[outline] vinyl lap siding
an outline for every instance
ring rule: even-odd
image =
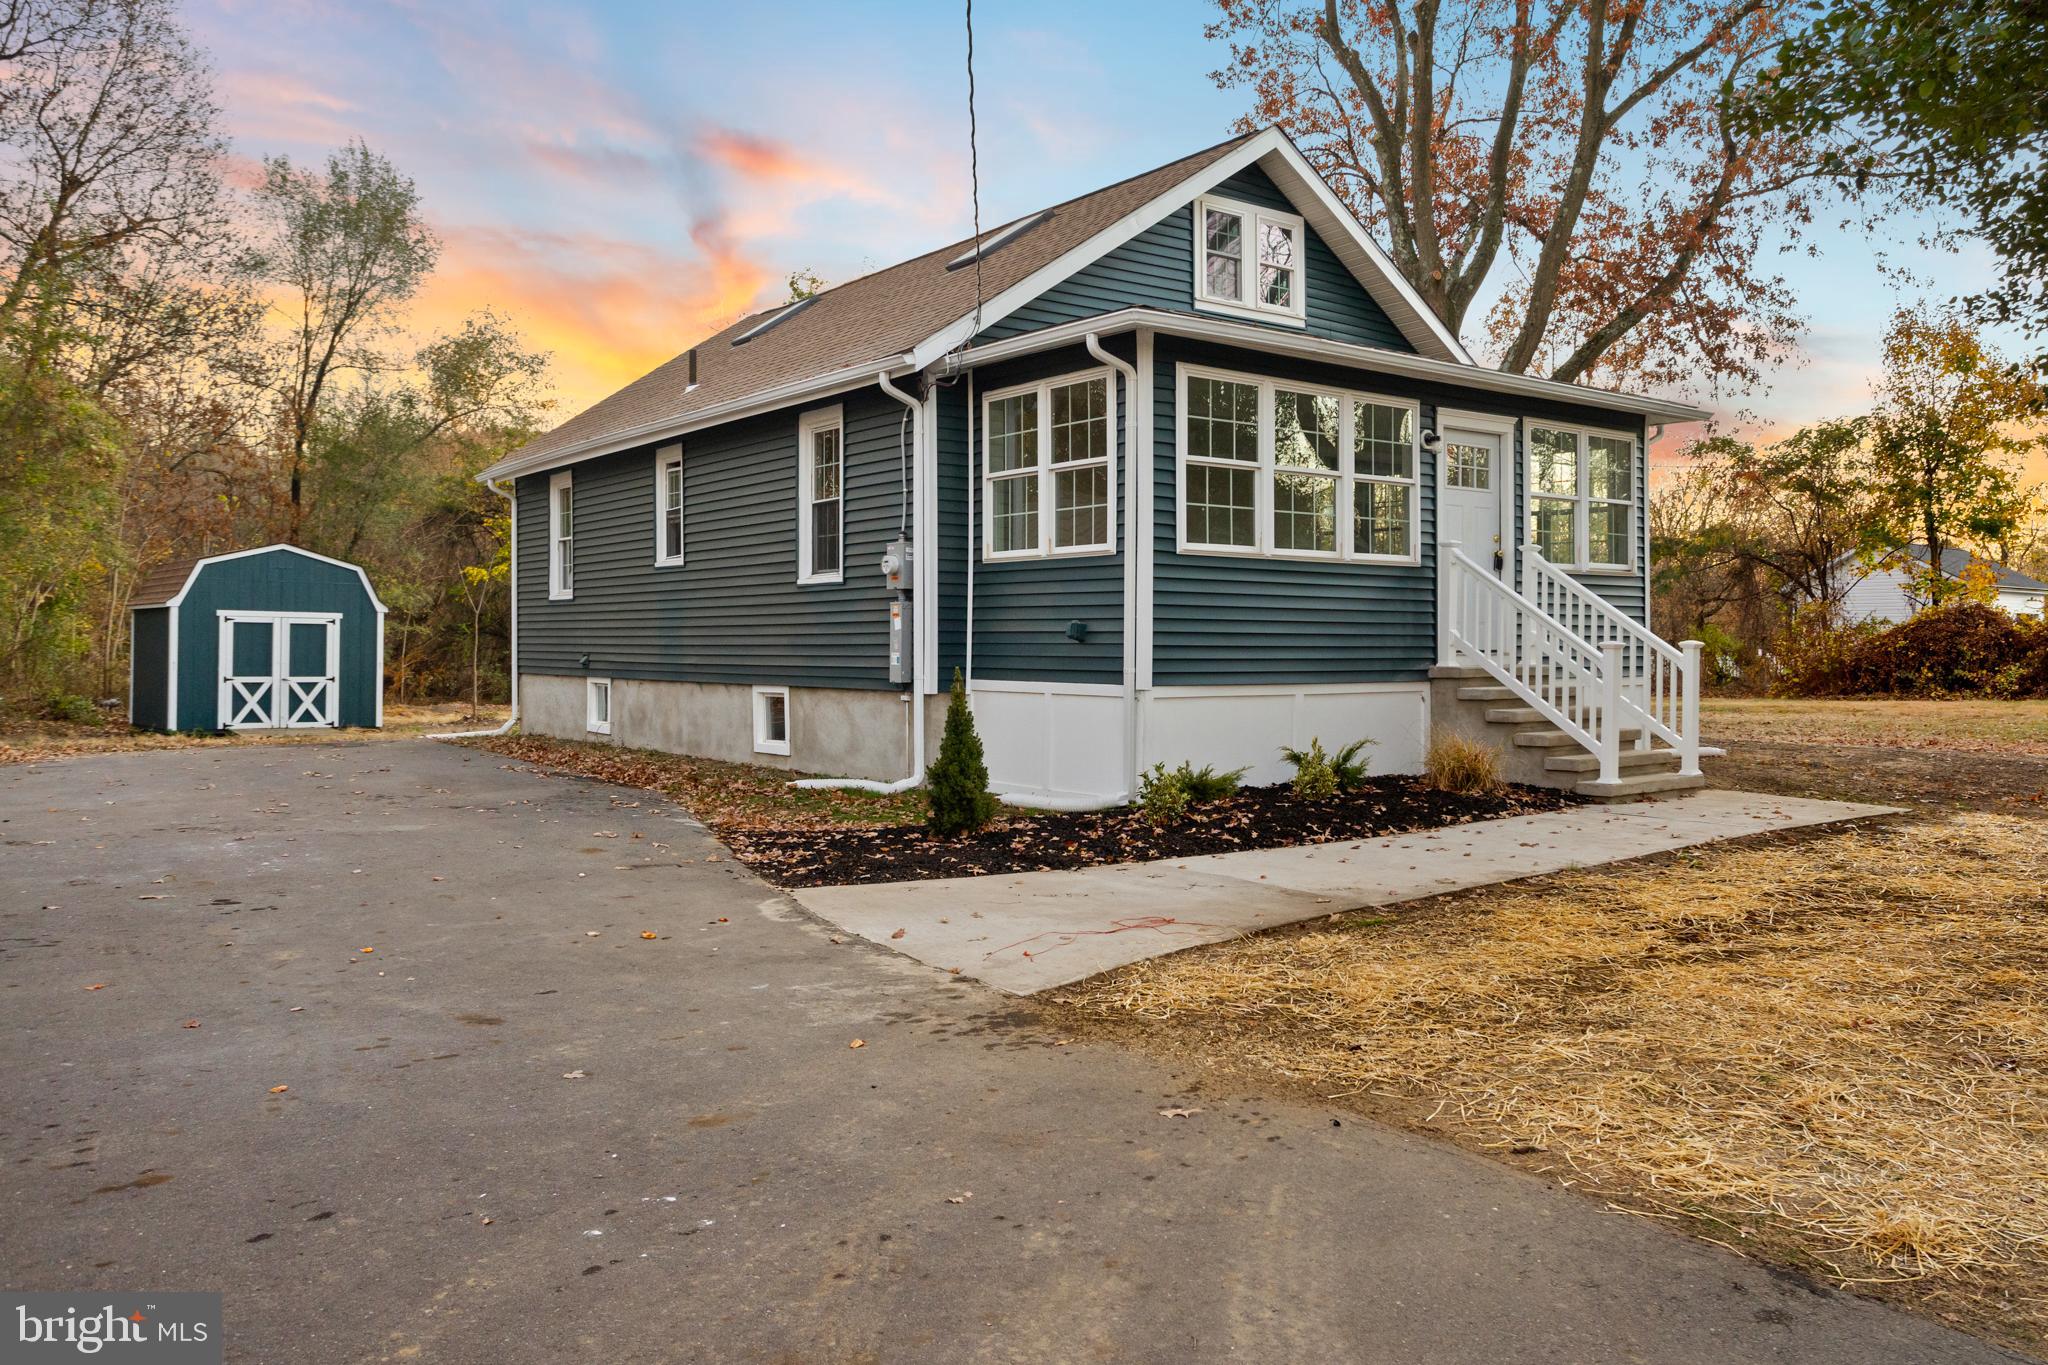
[[[140,608],[133,612],[130,646],[133,669],[131,696],[133,723],[142,727],[157,729],[169,728],[168,703],[168,674],[169,608]]]
[[[993,340],[1134,306],[1146,306],[1184,312],[1196,311],[1193,293],[1194,251],[1193,208],[1188,204],[985,331],[981,339]],[[1350,272],[1311,227],[1306,233],[1305,264],[1307,331],[1312,334],[1406,352],[1414,350]],[[1214,193],[1258,206],[1293,211],[1289,202],[1263,172],[1253,167],[1224,182]],[[1302,330],[1273,324],[1278,331]]]
[[[1122,680],[1123,580],[1123,383],[1113,372],[1118,402],[1113,416],[1116,553],[974,563],[973,673],[977,679],[1114,684]],[[1104,368],[1082,348],[1067,348],[978,373],[975,385],[975,417],[978,446],[982,394],[1035,380]],[[975,487],[973,554],[981,555],[981,489]],[[1104,342],[1105,348],[1128,360],[1135,353],[1129,336]],[[1070,621],[1086,623],[1086,639],[1076,642],[1066,635]],[[981,461],[978,447],[968,459],[973,478],[979,479]],[[957,513],[964,522],[969,512],[962,506]]]
[[[684,438],[684,565],[654,566],[655,447],[648,446],[572,466],[576,503],[575,596],[569,601],[548,599],[548,474],[519,480],[520,668],[530,673],[580,674],[587,653],[590,675],[641,679],[887,689],[887,598],[878,564],[883,548],[898,532],[902,508],[904,407],[873,388],[844,395],[844,582],[830,585],[797,585],[797,424],[801,413],[826,404],[794,408]]]

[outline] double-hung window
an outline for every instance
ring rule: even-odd
[[[799,583],[837,583],[843,580],[843,513],[844,427],[842,407],[836,405],[804,414],[799,423],[798,499]]]
[[[1062,377],[986,395],[983,405],[984,487],[984,555],[989,558],[1108,552],[1114,548],[1113,393],[1110,373]]]
[[[681,444],[671,444],[657,449],[655,470],[655,562],[659,567],[684,564],[683,458]]]
[[[1303,272],[1305,225],[1300,216],[1206,195],[1195,203],[1196,242],[1195,293],[1199,307],[1248,314],[1272,320],[1300,322],[1305,316],[1305,283]]]
[[[1294,383],[1182,367],[1179,386],[1180,548],[1183,552],[1416,562],[1417,409],[1409,403]]]
[[[549,483],[549,598],[566,599],[573,597],[574,561],[574,491],[572,471],[564,470],[551,476]]]
[[[1526,436],[1529,538],[1543,557],[1560,566],[1580,569],[1627,568],[1633,561],[1635,466],[1636,444],[1634,437],[1531,423]]]

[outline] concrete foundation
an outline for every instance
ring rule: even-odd
[[[789,755],[759,753],[754,750],[753,689],[747,685],[613,679],[610,734],[588,730],[586,680],[580,676],[521,674],[521,728],[529,733],[748,763],[811,774],[895,781],[909,774],[912,761],[910,739],[911,700],[906,692],[789,686]],[[927,698],[927,765],[935,755],[947,698],[942,692]]]

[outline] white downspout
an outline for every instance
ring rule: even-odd
[[[1135,367],[1103,349],[1097,333],[1091,332],[1084,337],[1087,350],[1097,360],[1116,369],[1124,378],[1123,457],[1125,463],[1124,496],[1124,597],[1122,617],[1124,732],[1124,771],[1126,778],[1126,799],[1135,799],[1138,787],[1137,706],[1136,670],[1138,589],[1137,584],[1138,547],[1140,543],[1140,511],[1134,491],[1137,457],[1134,425],[1137,419],[1137,372]]]
[[[452,739],[478,737],[494,737],[508,733],[519,721],[518,610],[518,536],[516,491],[510,493],[493,479],[484,479],[485,486],[507,502],[509,520],[508,539],[508,575],[510,623],[509,638],[510,708],[507,721],[493,729],[433,734],[427,737],[433,739]]]
[[[919,639],[925,632],[923,612],[937,609],[936,593],[914,595],[914,618],[911,720],[911,773],[900,780],[886,783],[864,779],[838,778],[799,779],[790,785],[803,789],[842,789],[894,795],[920,785],[925,769],[925,695],[921,680],[924,667],[923,652]],[[912,490],[922,485],[923,452],[926,433],[922,405],[892,383],[886,372],[879,372],[876,381],[881,390],[910,409],[912,426],[911,445]],[[925,580],[930,518],[921,499],[913,495],[914,518],[912,530],[913,585]]]

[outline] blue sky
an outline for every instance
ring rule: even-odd
[[[442,268],[416,312],[420,328],[447,327],[480,306],[495,306],[556,357],[555,387],[565,417],[750,308],[777,301],[797,267],[840,281],[970,233],[963,22],[958,3],[485,4],[475,0],[190,0],[186,12],[197,39],[212,55],[237,155],[312,158],[357,134],[413,175],[446,248]],[[1172,159],[1226,136],[1246,97],[1208,79],[1224,52],[1203,37],[1204,4],[983,0],[976,12],[983,222],[988,225]],[[1865,400],[1886,318],[1901,296],[1879,275],[1877,247],[1924,278],[1936,297],[1975,288],[1989,276],[1983,252],[1929,253],[1911,244],[1920,223],[1900,224],[1891,243],[1826,228],[1813,238],[1819,253],[1783,259],[1811,325],[1799,363],[1774,374],[1768,389],[1722,405],[1731,423],[1766,432],[1857,410]]]

